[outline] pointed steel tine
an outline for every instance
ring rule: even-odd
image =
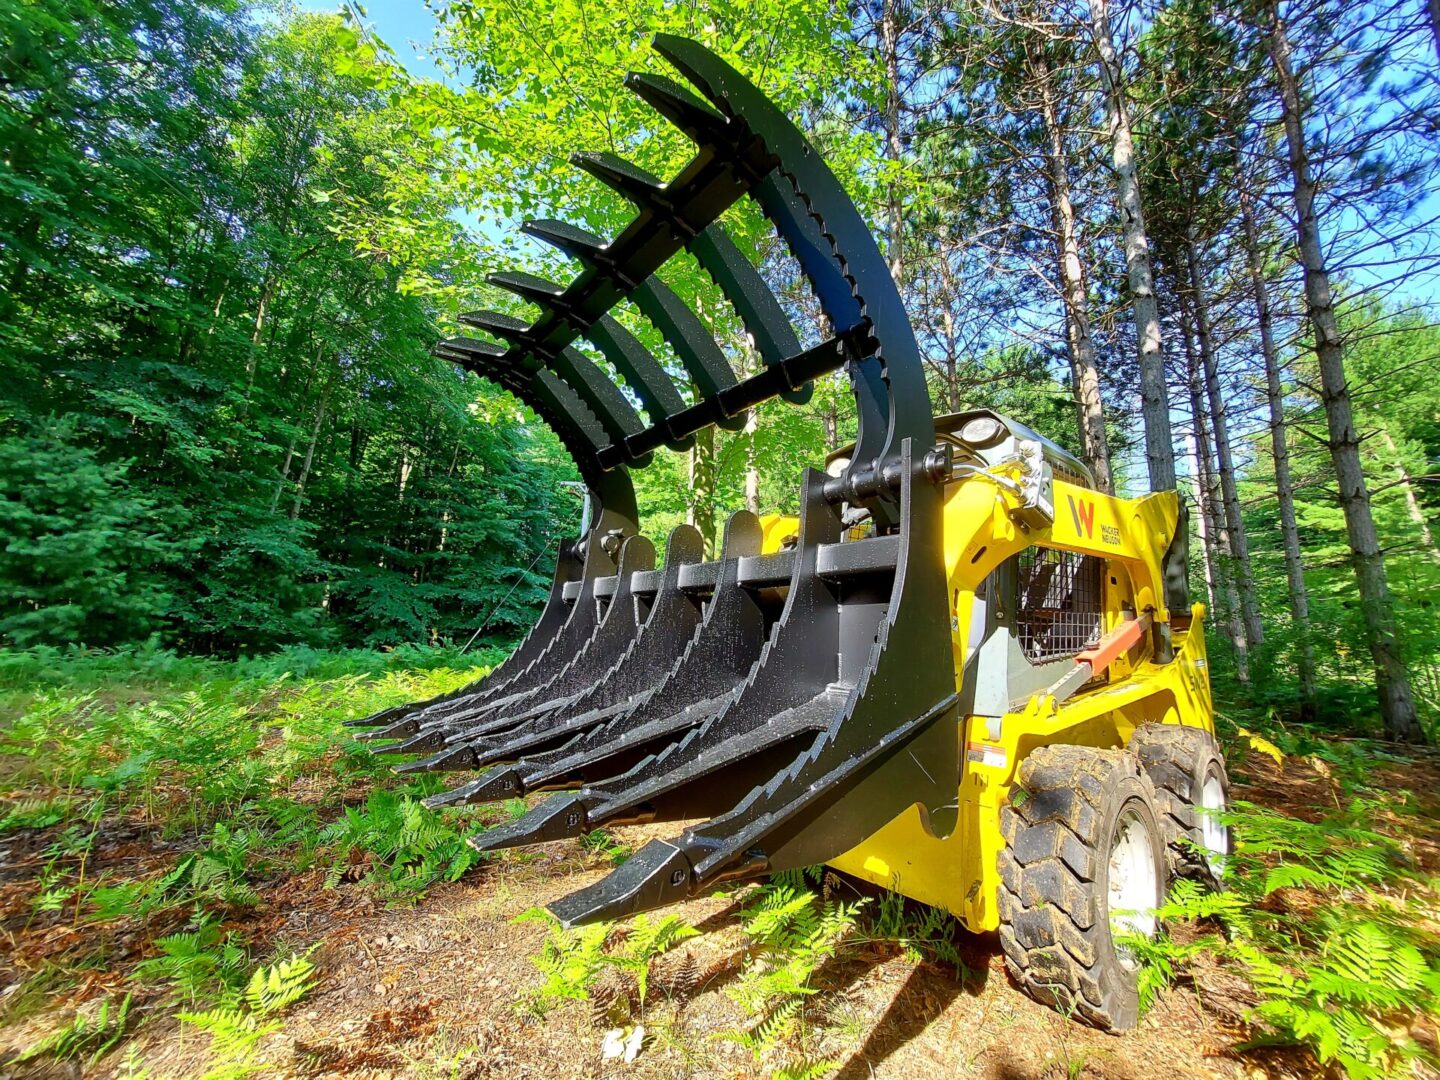
[[[688,249],[734,307],[767,365],[776,365],[801,352],[802,348],[791,323],[769,286],[718,221],[690,239]],[[804,404],[813,394],[813,384],[808,383],[801,387],[782,392],[780,396],[795,404]]]
[[[576,792],[552,797],[531,810],[518,820],[473,835],[466,841],[475,851],[484,852],[582,836],[593,830],[588,822],[587,807],[582,793]]]
[[[451,790],[425,798],[421,803],[428,808],[435,809],[445,806],[463,806],[498,801],[519,796],[522,792],[517,771],[509,767],[499,767],[488,771],[480,777]]]
[[[680,413],[687,407],[670,377],[644,346],[612,317],[607,315],[600,318],[585,334],[636,392],[653,423],[664,424],[672,414]],[[666,441],[670,449],[686,450],[695,442],[693,436]]]
[[[691,880],[691,865],[684,851],[671,842],[654,839],[599,882],[570,894],[549,905],[549,909],[566,928],[598,922],[614,920],[683,900],[689,895]]]
[[[552,219],[537,219],[524,221],[521,227],[522,231],[584,261],[595,262],[607,246],[607,242],[600,236],[565,222]]]
[[[506,349],[493,343],[469,337],[456,337],[443,340],[437,348],[469,358],[496,359],[506,355]]]
[[[486,310],[478,310],[459,314],[458,321],[463,325],[484,331],[509,340],[522,337],[530,328],[530,324],[526,321],[504,313]]]
[[[570,162],[591,175],[631,202],[642,208],[652,203],[664,190],[664,182],[641,168],[610,152],[578,152],[570,155]]]
[[[725,414],[716,396],[723,390],[735,385],[738,379],[710,330],[690,308],[666,285],[652,276],[633,291],[632,299],[645,317],[658,328],[674,350],[712,411],[712,421],[725,430],[738,430],[744,426],[747,417],[743,411],[731,416]]]
[[[728,119],[676,81],[665,76],[631,71],[625,78],[625,86],[662,115],[695,142],[699,143],[728,141]]]
[[[423,773],[453,771],[462,771],[475,768],[478,764],[473,749],[466,745],[450,746],[429,758],[401,764],[395,767],[395,773]]]
[[[342,723],[344,727],[358,728],[387,726],[402,718],[423,708],[429,702],[418,702],[405,705],[395,706],[376,712],[364,717],[349,720]]]
[[[440,728],[422,731],[402,742],[392,743],[374,750],[377,755],[407,755],[421,753],[429,753],[440,749],[445,746],[444,733]]]
[[[544,305],[563,295],[566,287],[535,275],[523,272],[493,272],[486,275],[487,282],[529,301]]]
[[[357,741],[370,742],[408,738],[419,732],[420,724],[417,718],[412,714],[381,729],[363,732],[354,736]]]

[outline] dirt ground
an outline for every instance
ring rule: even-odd
[[[299,949],[316,943],[317,989],[286,1015],[284,1028],[264,1043],[265,1075],[319,1077],[755,1077],[772,1075],[774,1060],[757,1063],[748,1050],[716,1034],[745,1027],[745,1015],[722,991],[739,970],[744,947],[737,894],[698,900],[675,910],[701,932],[655,963],[643,1050],[631,1065],[601,1060],[604,1028],[588,1002],[570,1002],[537,1016],[532,995],[541,978],[533,962],[548,931],[540,922],[515,922],[518,915],[601,877],[611,867],[605,857],[571,842],[524,850],[481,865],[455,883],[433,888],[417,906],[386,909],[357,884],[325,889],[323,869],[270,882],[243,925],[248,934]],[[810,1015],[819,1035],[818,1054],[839,1063],[842,1080],[949,1077],[1140,1080],[1319,1075],[1314,1063],[1300,1051],[1243,1051],[1248,987],[1228,971],[1204,967],[1163,995],[1135,1032],[1109,1036],[1087,1029],[1026,998],[1008,981],[994,937],[958,936],[965,971],[909,956],[894,942],[851,945],[819,971]],[[155,1077],[198,1077],[206,1071],[208,1038],[174,1023],[156,1000],[153,1020],[120,1051],[85,1072],[73,1064],[12,1063],[16,1053],[55,1027],[57,1013],[44,1010],[0,1032],[0,1077],[119,1075],[136,1064]],[[1334,796],[1324,775],[1293,759],[1283,771],[1261,759],[1233,795],[1305,813]],[[11,914],[0,942],[13,955],[0,969],[14,978],[17,959],[67,950],[92,930],[67,918],[21,920]],[[38,838],[13,833],[0,844],[0,911],[28,910]],[[108,944],[108,961],[79,998],[122,993],[131,986],[121,973],[140,944],[121,936]],[[160,857],[159,844],[140,832],[110,836],[95,855],[96,866]],[[1417,863],[1440,868],[1440,836],[1433,832],[1412,837]],[[1430,762],[1427,777],[1405,776],[1410,790],[1440,792],[1440,764]],[[671,993],[668,975],[681,967],[700,974],[687,993]],[[634,849],[673,826],[618,830]]]

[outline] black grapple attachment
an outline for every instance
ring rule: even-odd
[[[512,272],[490,279],[542,309],[534,323],[482,311],[461,320],[490,337],[445,340],[438,353],[511,391],[551,426],[574,458],[592,496],[591,526],[581,540],[560,544],[550,597],[531,635],[488,677],[452,694],[357,720],[380,753],[405,757],[403,771],[469,771],[474,776],[429,804],[458,805],[554,790],[524,817],[471,839],[482,851],[582,835],[601,826],[648,821],[699,821],[671,840],[651,842],[605,879],[552,905],[567,924],[624,916],[695,895],[716,883],[834,859],[917,803],[940,836],[954,825],[960,764],[956,694],[943,557],[941,483],[950,466],[937,443],[916,340],[886,265],[859,213],[814,149],[780,111],[726,63],[694,42],[660,35],[654,46],[700,94],[659,76],[631,75],[627,85],[696,143],[695,157],[667,183],[610,154],[576,154],[575,163],[635,204],[635,219],[611,241],[554,221],[527,222],[524,230],[574,256],[583,269],[567,286]],[[707,425],[739,429],[749,409],[773,397],[803,403],[814,378],[844,367],[854,391],[859,422],[855,451],[839,476],[806,472],[793,545],[766,553],[758,518],[742,511],[728,521],[719,560],[705,562],[699,532],[681,525],[667,538],[662,570],[640,529],[629,471],[661,447],[685,449]],[[805,350],[775,296],[717,219],[747,196],[756,202],[796,258],[832,327],[831,339]],[[739,379],[710,331],[654,273],[681,250],[693,254],[733,307],[766,366]],[[688,401],[656,358],[608,313],[629,300],[670,344],[693,391]],[[602,367],[574,345],[585,339],[622,378],[645,419]],[[846,526],[863,511],[873,521],[871,535],[851,540]]]

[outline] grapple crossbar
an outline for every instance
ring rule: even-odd
[[[452,694],[356,720],[378,752],[404,758],[401,771],[467,771],[479,774],[428,802],[442,807],[558,790],[517,821],[471,838],[480,851],[577,836],[608,824],[703,819],[670,841],[653,841],[607,878],[552,905],[567,924],[619,917],[695,895],[718,882],[832,860],[917,803],[937,835],[954,824],[960,756],[942,545],[941,489],[950,466],[936,435],[916,341],[889,270],[860,214],[814,149],[782,113],[729,65],[694,42],[662,35],[654,46],[699,94],[661,76],[631,75],[626,84],[695,143],[696,155],[668,183],[611,154],[576,154],[574,163],[631,201],[638,213],[611,241],[557,221],[531,221],[523,229],[574,257],[582,269],[567,286],[522,273],[497,273],[488,280],[541,308],[533,323],[495,312],[468,312],[460,321],[488,337],[444,340],[436,352],[509,390],[556,431],[591,491],[593,524],[580,540],[560,544],[550,597],[533,631],[491,675]],[[809,471],[802,481],[799,523],[787,547],[768,549],[757,517],[742,511],[729,518],[719,559],[706,562],[699,532],[681,525],[668,536],[662,570],[640,528],[630,473],[660,448],[684,449],[708,425],[739,430],[749,410],[773,397],[803,404],[815,378],[844,367],[855,395],[859,425],[854,452],[838,476]],[[805,350],[777,298],[718,219],[744,197],[755,202],[801,266],[833,331],[829,340]],[[766,366],[739,379],[712,334],[655,272],[682,250],[691,253],[730,303]],[[688,402],[660,362],[609,313],[629,300],[670,344],[694,393]],[[584,338],[623,379],[628,395],[576,343]],[[872,536],[850,540],[848,526],[862,509],[873,522]]]

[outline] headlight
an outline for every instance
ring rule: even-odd
[[[973,419],[965,423],[959,432],[960,440],[972,446],[981,447],[987,446],[999,440],[1005,430],[1003,425],[992,417],[981,416]]]

